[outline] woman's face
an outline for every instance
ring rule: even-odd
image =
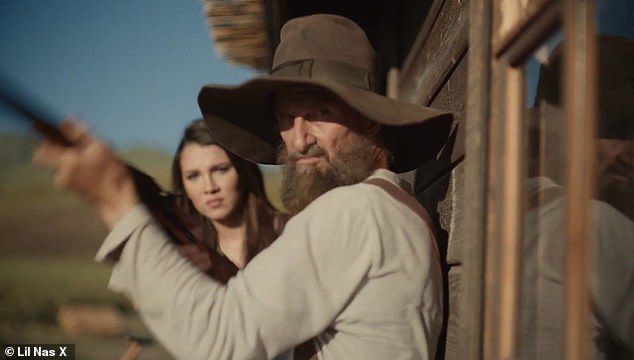
[[[198,212],[215,222],[236,222],[242,219],[240,208],[244,196],[240,188],[238,174],[227,153],[220,147],[216,145],[201,145],[194,143],[187,143],[182,150],[180,157],[180,165],[182,172],[182,180],[186,194]]]

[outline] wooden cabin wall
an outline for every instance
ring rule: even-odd
[[[440,342],[438,359],[456,360],[461,358],[459,306],[462,293],[463,240],[462,225],[462,204],[463,196],[462,187],[464,171],[463,164],[465,149],[464,121],[467,91],[467,56],[469,5],[468,0],[436,0],[432,4],[425,20],[412,47],[403,64],[400,74],[398,96],[405,100],[451,111],[455,114],[455,126],[451,137],[439,158],[417,169],[414,187],[417,199],[425,206],[434,219],[439,247],[444,258],[446,298],[446,332]]]

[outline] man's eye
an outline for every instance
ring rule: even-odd
[[[330,110],[326,109],[319,109],[317,113],[317,114],[320,119],[326,119],[330,118],[331,114]]]
[[[308,112],[303,116],[305,120],[312,121],[321,121],[328,120],[330,117],[330,111],[326,109],[320,109]]]
[[[276,114],[277,121],[278,125],[278,127],[282,130],[289,128],[291,126],[293,117],[291,115],[281,114]]]

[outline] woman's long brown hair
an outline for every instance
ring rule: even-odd
[[[203,237],[210,251],[219,251],[217,234],[210,220],[205,217],[196,210],[191,201],[187,196],[182,179],[182,170],[180,164],[180,156],[185,145],[192,143],[200,145],[216,145],[222,148],[227,154],[238,175],[239,187],[243,193],[242,215],[247,225],[247,262],[251,260],[254,256],[273,242],[279,233],[280,214],[270,203],[265,194],[262,174],[257,165],[241,158],[229,151],[216,141],[212,134],[202,119],[196,119],[185,130],[174,157],[172,164],[172,189],[177,198],[177,206],[188,216],[196,216],[203,225]]]

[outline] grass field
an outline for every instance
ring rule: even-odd
[[[3,167],[0,171],[0,344],[19,343],[76,343],[76,359],[118,359],[127,347],[124,337],[106,337],[90,336],[72,337],[62,332],[57,323],[57,311],[60,305],[73,304],[113,305],[125,315],[126,332],[136,335],[148,335],[147,331],[126,299],[108,291],[106,285],[110,271],[108,267],[91,261],[107,231],[90,207],[74,195],[53,188],[50,173],[31,166],[30,159],[35,144],[35,140],[0,134],[0,163]],[[168,187],[171,155],[150,149],[138,148],[121,153],[127,160],[155,178],[160,185]],[[263,173],[265,180],[265,189],[275,206],[281,207],[277,190],[280,176],[279,169],[265,166]],[[158,344],[145,347],[140,358],[158,360],[171,358]]]
[[[110,271],[107,266],[95,263],[92,259],[106,232],[105,228],[90,208],[75,196],[53,188],[50,174],[30,166],[30,158],[35,142],[29,139],[0,134],[0,229],[0,344],[19,343],[68,343],[76,345],[76,360],[118,359],[127,349],[125,334],[150,336],[127,300],[107,290],[106,286]],[[110,337],[87,335],[73,337],[63,332],[57,324],[57,310],[61,304],[112,305],[124,315],[125,335]],[[123,154],[131,163],[143,164],[143,170],[155,177],[161,184],[166,185],[170,156],[153,150],[136,149]],[[139,359],[172,359],[158,344],[145,347]]]
[[[17,343],[40,343],[75,344],[76,359],[117,359],[123,354],[128,346],[125,339],[126,334],[138,336],[151,337],[128,301],[124,298],[107,290],[106,286],[110,271],[108,267],[83,258],[14,257],[10,258],[2,257],[0,261],[0,343],[6,344]],[[60,306],[70,304],[111,305],[119,309],[124,316],[124,333],[120,336],[107,337],[92,335],[71,336],[63,332],[57,324],[57,310]],[[171,359],[167,352],[156,343],[145,348],[140,359]]]
[[[102,304],[112,304],[127,313],[133,312],[130,306],[125,299],[114,294],[106,289],[107,281],[110,271],[106,265],[98,264],[89,259],[79,258],[12,257],[14,258],[0,258],[0,319],[18,323],[27,322],[41,322],[47,324],[52,324],[56,322],[56,310],[59,305],[71,303]]]

